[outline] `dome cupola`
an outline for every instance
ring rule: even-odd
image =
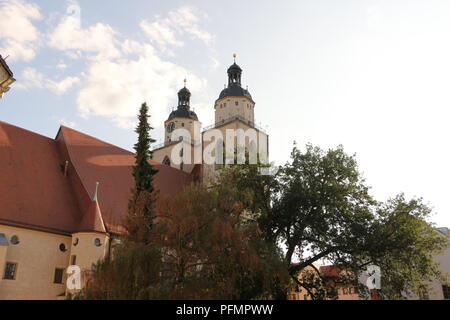
[[[194,120],[198,120],[198,118],[195,112],[190,110],[190,99],[191,95],[190,91],[186,88],[186,78],[184,81],[184,86],[178,93],[178,104],[177,109],[171,112],[168,119],[169,120],[173,118],[179,117],[180,118],[189,118]]]
[[[224,88],[219,95],[219,99],[229,96],[242,96],[252,100],[251,95],[247,89],[242,88],[241,80],[242,70],[240,66],[236,64],[236,54],[233,55],[234,63],[229,67],[227,71],[228,75],[228,87]]]

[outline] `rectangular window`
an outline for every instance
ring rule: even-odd
[[[64,269],[58,268],[55,269],[54,278],[54,283],[57,284],[62,284],[63,279],[63,275]]]
[[[446,300],[450,300],[450,286],[448,285],[442,285],[442,288],[445,301]]]
[[[15,280],[17,271],[17,263],[6,262],[4,277],[3,279],[11,280]]]
[[[71,258],[71,265],[76,265],[76,255],[72,255]]]

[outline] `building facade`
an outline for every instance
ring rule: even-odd
[[[0,299],[62,299],[73,290],[67,287],[70,266],[80,267],[81,283],[92,273],[96,263],[111,254],[123,231],[122,225],[125,218],[133,184],[132,169],[135,160],[133,153],[62,125],[54,139],[0,121],[0,207]],[[229,86],[223,90],[214,104],[216,124],[202,130],[201,123],[190,105],[191,94],[185,85],[178,93],[178,105],[165,122],[165,140],[163,145],[156,148],[150,161],[158,171],[154,180],[155,187],[163,194],[175,194],[194,181],[204,182],[214,176],[216,163],[206,163],[201,155],[210,146],[228,147],[227,143],[235,144],[240,138],[233,133],[241,128],[247,135],[244,140],[246,147],[256,149],[259,143],[268,144],[268,136],[254,125],[254,102],[249,92],[241,86],[241,68],[234,63],[228,70]],[[11,79],[12,74],[0,60],[0,76]],[[228,128],[233,135],[229,141],[224,140]],[[221,159],[225,156],[217,157],[215,148],[209,148],[213,157]]]
[[[119,240],[133,184],[132,169],[135,159],[132,153],[72,129],[61,126],[54,140],[0,121],[0,299],[63,299],[67,292],[67,267],[74,265],[79,266],[81,273],[81,283],[89,276],[95,263],[110,254]],[[154,186],[164,194],[176,194],[193,181],[191,175],[166,165],[151,161],[159,172],[155,175]]]
[[[10,90],[10,86],[15,80],[12,72],[6,63],[5,59],[0,55],[0,100],[3,96],[3,94]]]
[[[202,181],[207,184],[212,182],[217,174],[217,165],[240,163],[247,161],[252,162],[268,163],[268,156],[269,138],[267,133],[255,124],[255,103],[249,91],[241,86],[242,70],[235,62],[227,69],[228,84],[220,93],[213,105],[215,114],[215,123],[203,128],[196,114],[191,108],[190,103],[191,93],[185,86],[178,93],[178,106],[169,116],[164,123],[165,132],[164,137],[164,143],[156,147],[153,151],[153,160],[199,176]]]

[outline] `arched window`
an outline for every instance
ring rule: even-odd
[[[168,156],[166,156],[163,161],[163,164],[168,166],[172,165],[171,164],[170,160]]]

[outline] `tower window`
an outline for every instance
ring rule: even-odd
[[[239,102],[237,101],[236,100],[235,105],[238,106]]]
[[[182,127],[184,127],[185,123],[184,125],[184,121],[182,124]]]
[[[3,279],[10,280],[15,280],[17,271],[17,263],[6,262],[5,271]]]
[[[15,235],[13,235],[10,240],[11,244],[16,245],[20,243],[19,237]]]
[[[102,244],[100,239],[99,238],[95,238],[94,241],[94,245],[98,247],[100,247]]]
[[[62,284],[63,282],[63,275],[64,269],[58,268],[55,269],[54,278],[54,283],[57,284]]]
[[[166,156],[163,161],[163,164],[169,166],[171,165],[170,160],[168,156]]]

